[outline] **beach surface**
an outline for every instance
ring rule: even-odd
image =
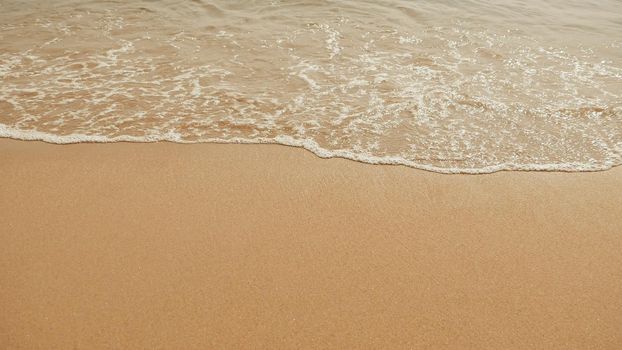
[[[591,173],[502,172],[485,175],[445,175],[398,166],[376,166],[343,159],[322,159],[302,149],[276,145],[173,144],[169,143],[138,144],[128,143],[59,145],[1,139],[0,150],[0,349],[244,349],[248,348],[425,349],[622,349],[622,167]]]

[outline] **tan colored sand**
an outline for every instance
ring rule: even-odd
[[[341,159],[321,160],[305,150],[273,145],[86,144],[58,146],[34,142],[0,140],[0,349],[239,349],[243,348],[528,349],[622,349],[622,167],[601,173],[500,173],[482,176],[442,175],[402,167],[374,166]]]

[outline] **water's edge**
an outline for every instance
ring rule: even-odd
[[[0,138],[7,138],[25,141],[40,141],[52,144],[105,143],[125,142],[140,143],[168,142],[186,144],[214,143],[221,144],[274,144],[302,148],[323,159],[340,158],[376,165],[401,165],[416,169],[445,174],[489,174],[502,171],[536,171],[559,172],[592,172],[605,171],[622,164],[622,159],[614,160],[609,160],[598,166],[593,164],[579,163],[523,164],[505,163],[479,168],[443,168],[415,162],[399,157],[380,157],[355,153],[343,150],[328,150],[321,147],[312,140],[298,140],[286,135],[278,136],[272,139],[264,138],[247,139],[243,138],[222,139],[214,138],[197,141],[187,141],[174,134],[164,135],[151,135],[140,137],[125,135],[114,137],[95,135],[72,134],[68,135],[57,135],[36,131],[26,131],[12,128],[0,123]]]

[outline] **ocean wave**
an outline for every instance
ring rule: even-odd
[[[619,34],[622,24],[602,7],[615,8],[614,3],[603,2],[600,7],[587,7],[579,2],[561,7],[552,6],[557,0],[546,0],[547,11],[536,12],[542,2],[511,1],[503,6],[488,6],[483,2],[456,3],[452,1],[390,2],[289,3],[212,0],[183,4],[169,0],[138,7],[131,3],[106,4],[96,1],[76,7],[71,0],[62,0],[52,5],[38,2],[25,6],[8,2],[0,16],[0,121],[3,137],[42,140],[55,143],[94,142],[174,142],[275,143],[305,148],[323,158],[340,157],[376,164],[396,164],[445,173],[485,173],[504,170],[596,171],[619,165],[622,145],[622,72]]]

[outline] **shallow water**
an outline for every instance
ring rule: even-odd
[[[603,170],[622,163],[622,3],[617,0],[587,1],[538,0],[515,1],[338,1],[318,0],[296,1],[66,1],[0,1],[0,136],[63,143],[87,141],[266,142],[305,147],[323,157],[339,156],[371,163],[401,164],[440,172],[478,173],[502,170]]]

